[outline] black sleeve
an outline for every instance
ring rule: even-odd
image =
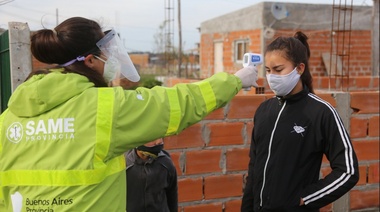
[[[342,196],[355,186],[359,178],[358,161],[349,136],[344,127],[341,119],[333,107],[328,107],[328,111],[324,115],[322,123],[326,126],[322,127],[323,131],[322,133],[325,144],[324,153],[329,160],[332,171],[325,178],[320,180],[316,183],[308,186],[302,191],[302,198],[306,206],[310,208],[320,208],[336,200]]]
[[[166,192],[168,207],[170,211],[171,212],[177,212],[178,210],[178,190],[177,175],[175,167],[171,159],[170,160],[170,156],[168,153],[169,162],[170,162],[167,168],[168,168],[168,187],[166,188]]]
[[[252,138],[251,143],[249,156],[250,158],[248,168],[248,175],[246,179],[246,184],[244,190],[242,201],[241,210],[241,212],[253,212],[254,206],[253,186],[253,169],[255,156],[253,135],[254,129],[252,132]]]

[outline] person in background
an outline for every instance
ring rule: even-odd
[[[125,154],[127,166],[127,211],[130,212],[178,212],[178,197],[177,176],[176,169],[172,161],[168,152],[163,149],[164,146],[163,139],[158,139],[130,150]]]
[[[263,102],[256,111],[254,118],[254,126],[250,150],[250,156],[247,181],[244,191],[241,208],[241,212],[262,211],[316,211],[339,198],[355,186],[359,179],[358,164],[357,158],[350,139],[336,110],[331,105],[314,94],[308,60],[310,56],[310,51],[306,34],[298,32],[292,37],[279,37],[269,44],[264,54],[265,62],[266,76],[269,86],[276,96]],[[323,154],[329,160],[332,171],[322,179],[319,179]]]
[[[31,52],[36,59],[47,64],[57,64],[57,68],[32,73],[13,93],[8,102],[8,107],[0,116],[0,211],[125,211],[126,203],[126,177],[124,152],[159,138],[179,133],[191,125],[200,121],[211,112],[225,105],[244,87],[257,86],[257,69],[250,67],[244,68],[233,74],[222,72],[195,83],[181,84],[171,87],[138,88],[134,90],[125,90],[121,87],[108,87],[110,81],[119,73],[135,83],[140,78],[116,32],[112,30],[105,35],[100,25],[95,21],[81,17],[73,17],[64,21],[53,29],[44,29],[36,31],[31,38]]]

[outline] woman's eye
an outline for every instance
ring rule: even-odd
[[[283,71],[283,69],[271,69],[273,70],[269,69],[266,69],[266,73],[269,73],[267,74],[272,73],[279,73]]]

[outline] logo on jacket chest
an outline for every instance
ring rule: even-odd
[[[291,131],[291,133],[295,133],[294,132],[298,134],[299,134],[303,135],[301,136],[304,137],[304,134],[303,133],[307,130],[304,130],[308,127],[306,126],[299,126],[295,123],[294,122],[293,131]]]
[[[75,118],[59,118],[55,119],[50,119],[44,120],[30,121],[26,122],[25,127],[19,122],[15,122],[11,124],[8,128],[6,133],[8,140],[14,143],[19,143],[24,137],[26,142],[37,141],[58,140],[69,139],[73,139],[75,130],[74,131],[74,126]]]

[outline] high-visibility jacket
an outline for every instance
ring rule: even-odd
[[[125,168],[126,166],[123,153],[130,149],[161,137],[177,134],[187,127],[199,121],[212,111],[225,105],[241,88],[241,80],[232,74],[220,73],[205,80],[189,84],[179,84],[171,88],[155,87],[153,89],[139,88],[135,90],[124,90],[120,87],[106,88],[96,88],[87,78],[77,74],[56,72],[45,75],[36,75],[19,86],[10,98],[7,109],[0,117],[0,211],[42,211],[46,212],[67,211],[125,211],[126,202]]]

